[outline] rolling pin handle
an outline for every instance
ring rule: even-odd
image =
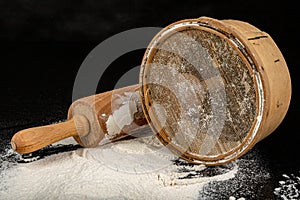
[[[15,134],[11,140],[11,145],[12,149],[18,152],[18,153],[25,154],[33,152],[53,143],[72,136],[83,136],[89,134],[89,123],[85,116],[80,115],[76,115],[71,119],[67,121],[55,124],[31,128],[19,131]]]

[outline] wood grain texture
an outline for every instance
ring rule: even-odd
[[[88,121],[82,116],[77,116],[65,122],[38,127],[31,128],[23,130],[15,134],[11,140],[11,145],[14,150],[22,154],[26,154],[40,149],[55,142],[59,141],[66,138],[80,134],[85,135],[88,131]]]

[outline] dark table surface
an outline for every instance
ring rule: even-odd
[[[263,164],[270,174],[269,178],[261,182],[251,184],[258,184],[253,190],[261,191],[261,194],[252,192],[248,199],[274,199],[273,189],[278,186],[278,181],[283,179],[282,174],[300,174],[300,162],[299,149],[300,139],[297,113],[300,111],[299,98],[299,88],[297,84],[299,76],[299,37],[295,27],[299,25],[300,16],[296,6],[290,2],[270,3],[247,1],[241,1],[237,2],[225,1],[219,3],[210,1],[184,1],[177,3],[170,1],[97,1],[87,1],[83,3],[76,3],[72,1],[32,1],[0,1],[0,64],[1,68],[0,79],[1,98],[0,103],[0,154],[8,147],[10,139],[15,132],[25,128],[52,123],[66,118],[68,108],[72,101],[72,94],[73,84],[78,70],[84,59],[93,48],[105,39],[122,31],[139,27],[162,27],[181,19],[207,16],[219,19],[236,19],[251,23],[271,35],[281,50],[289,67],[292,79],[293,93],[290,108],[285,119],[274,133],[256,145],[253,151],[258,152],[263,161]],[[144,49],[125,54],[115,61],[105,73],[107,78],[101,77],[97,92],[113,89],[121,73],[140,64]],[[244,158],[249,158],[251,153]]]

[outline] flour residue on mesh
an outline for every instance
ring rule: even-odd
[[[160,104],[166,112],[167,118],[164,131],[171,142],[180,148],[185,150],[192,155],[201,156],[216,156],[227,153],[241,145],[251,129],[257,113],[257,103],[256,92],[254,81],[254,74],[236,49],[221,37],[203,30],[190,28],[190,29],[170,34],[166,40],[162,41],[153,48],[153,55],[147,75],[148,87],[151,94],[151,100]],[[158,110],[155,114],[160,115]]]

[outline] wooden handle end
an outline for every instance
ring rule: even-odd
[[[74,116],[73,118],[65,122],[38,127],[31,128],[19,131],[12,137],[11,141],[11,145],[12,149],[21,154],[25,154],[33,152],[53,143],[72,136],[83,136],[89,133],[89,123],[87,119],[83,116]]]

